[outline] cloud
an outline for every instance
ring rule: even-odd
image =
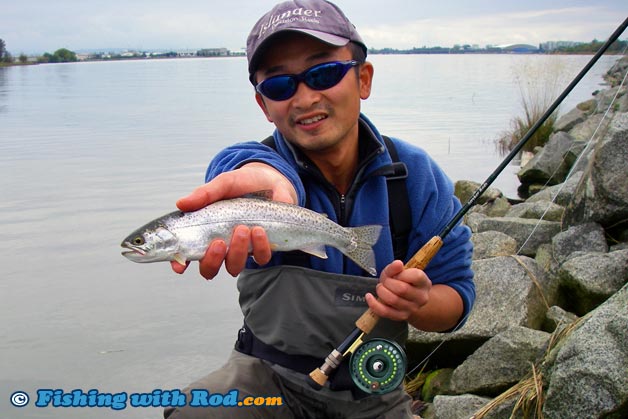
[[[578,7],[530,11],[486,14],[475,16],[468,15],[434,19],[422,19],[404,22],[397,24],[377,24],[359,29],[369,47],[379,48],[396,45],[396,48],[407,48],[427,46],[452,46],[456,44],[477,44],[481,46],[520,43],[536,44],[552,40],[590,41],[595,38],[605,40],[620,22],[616,11],[612,13],[596,7]]]
[[[215,2],[204,0],[135,0],[131,1],[115,0],[59,0],[55,2],[40,0],[9,2],[0,15],[0,34],[11,52],[37,52],[52,51],[62,47],[73,49],[127,48],[132,49],[171,49],[221,47],[237,50],[244,46],[248,33],[254,22],[274,4],[276,0],[242,0],[238,2]],[[408,48],[426,46],[452,46],[456,44],[487,44],[528,43],[533,44],[553,40],[589,41],[594,38],[605,39],[625,15],[627,7],[614,0],[601,0],[590,6],[566,7],[553,6],[548,10],[545,1],[533,0],[523,3],[514,0],[465,2],[452,0],[446,7],[437,2],[397,0],[388,0],[384,9],[379,0],[336,0],[354,22],[369,47]],[[558,4],[566,4],[566,0],[558,0]],[[414,16],[429,16],[420,19]]]

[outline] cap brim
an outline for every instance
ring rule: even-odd
[[[252,82],[253,75],[257,68],[261,57],[270,42],[280,34],[286,32],[299,32],[311,36],[331,45],[340,47],[346,45],[350,42],[350,39],[314,30],[306,29],[299,29],[285,28],[274,33],[262,42],[257,48],[254,54],[250,59],[249,64],[249,73]]]

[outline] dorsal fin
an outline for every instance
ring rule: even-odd
[[[260,191],[254,192],[246,194],[241,197],[246,198],[257,199],[268,200],[272,200],[273,196],[273,191],[271,190],[262,190]]]

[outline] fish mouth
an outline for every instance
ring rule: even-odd
[[[125,249],[120,253],[126,257],[135,256],[135,255],[140,256],[145,256],[147,252],[127,242],[125,242],[120,245]]]

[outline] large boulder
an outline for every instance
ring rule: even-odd
[[[531,365],[536,363],[543,355],[550,337],[549,333],[518,326],[515,326],[501,332],[488,341],[462,363],[453,373],[449,389],[456,394],[472,393],[478,395],[495,396],[520,381],[526,374],[531,372]]]
[[[425,415],[425,418],[444,419],[468,419],[472,417],[474,413],[488,403],[492,399],[474,395],[469,394],[465,395],[455,396],[444,395],[436,396],[433,405],[433,412],[429,415]]]
[[[572,147],[574,142],[573,138],[565,132],[557,132],[552,135],[545,146],[534,157],[529,163],[518,172],[518,176],[521,182],[525,184],[546,184],[553,185],[561,183],[565,180],[570,167],[565,159],[565,157]]]
[[[554,131],[568,131],[578,124],[583,122],[588,114],[578,106],[567,113],[558,118],[554,125]]]
[[[524,256],[504,256],[494,258],[473,261],[472,268],[475,273],[476,301],[472,311],[465,325],[458,330],[447,334],[426,332],[411,328],[407,345],[409,351],[419,358],[426,357],[431,354],[431,360],[442,366],[458,365],[486,341],[497,334],[513,326],[521,326],[540,330],[545,320],[547,310],[555,301],[557,285],[551,281],[534,260]],[[432,353],[437,346],[438,350]]]
[[[480,183],[468,180],[460,180],[455,183],[454,195],[463,203],[467,202],[479,188],[481,185]],[[503,196],[503,193],[498,189],[489,187],[477,200],[475,203],[481,205],[493,201]]]
[[[542,219],[548,221],[555,221],[559,222],[562,220],[562,216],[565,208],[549,201],[540,200],[532,202],[525,202],[512,206],[504,216],[507,217],[515,217],[533,219]]]
[[[543,373],[548,384],[543,411],[545,417],[555,419],[571,419],[575,417],[593,419],[618,419],[628,417],[628,332],[628,284],[606,302],[583,319],[577,328],[560,343],[552,352],[552,356],[545,364]]]
[[[628,249],[605,253],[585,253],[580,256],[572,258],[563,263],[558,272],[559,285],[566,305],[576,314],[582,315],[592,310],[619,290],[628,280]]]
[[[566,231],[562,231],[552,238],[552,256],[557,263],[561,264],[567,260],[574,252],[595,252],[604,253],[608,252],[608,246],[605,235],[604,229],[597,223],[588,223],[569,227]]]
[[[628,113],[617,114],[611,124],[608,132],[596,147],[588,172],[584,176],[585,180],[575,195],[573,201],[567,208],[565,212],[565,222],[568,226],[590,221],[594,221],[606,227],[621,223],[628,219],[628,182],[626,178],[628,171]]]
[[[496,231],[485,231],[487,232],[474,233],[471,238],[473,245],[473,260],[502,256],[514,255],[517,251],[517,242],[511,237],[503,233]]]
[[[583,175],[583,171],[577,171],[572,174],[564,183],[546,188],[529,197],[525,202],[530,203],[541,201],[550,201],[558,205],[565,207],[570,203],[577,190]]]
[[[477,232],[492,231],[498,231],[508,235],[516,240],[520,254],[533,257],[541,244],[550,243],[553,237],[561,231],[561,223],[557,222],[511,217],[488,217],[477,220]]]

